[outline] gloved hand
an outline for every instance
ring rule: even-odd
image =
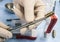
[[[0,22],[0,42],[4,41],[4,39],[2,38],[9,39],[7,38],[12,38],[12,33],[6,29],[9,29],[9,26],[5,25],[4,23]]]
[[[42,0],[17,0],[19,1],[15,0],[13,1],[14,5],[14,9],[13,10],[17,16],[21,19],[22,23],[21,21],[22,24],[31,22],[35,20],[37,20],[44,17],[45,13],[45,6]],[[21,34],[25,33],[25,31],[29,30],[27,29],[31,30],[37,28],[37,27],[41,22],[41,21],[37,23],[28,27],[29,28],[25,28],[27,27],[20,29],[20,31]]]

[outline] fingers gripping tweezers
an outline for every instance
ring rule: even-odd
[[[33,21],[20,26],[15,27],[17,28],[11,29],[7,29],[10,31],[18,29],[18,28],[22,28],[27,27],[36,23],[44,20],[49,17],[53,15],[55,13],[52,11],[47,14],[42,18],[41,18],[38,20]]]

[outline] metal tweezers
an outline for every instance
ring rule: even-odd
[[[15,30],[21,28],[19,29],[26,27],[27,27],[36,23],[46,19],[47,18],[53,15],[55,13],[53,11],[49,12],[49,13],[44,16],[46,17],[41,18],[41,19],[30,22],[20,26],[18,26],[13,29],[9,29],[9,31]]]
[[[42,18],[38,20],[33,21],[20,26],[17,26],[17,27],[13,29],[9,29],[9,31],[11,31],[21,28],[27,27],[36,23],[44,20],[53,15],[54,15],[55,8],[56,4],[56,2],[55,0],[54,6],[52,11],[48,13]]]

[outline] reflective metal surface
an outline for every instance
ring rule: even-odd
[[[13,3],[6,3],[5,6],[8,12],[13,13],[14,13],[12,9],[13,9]]]

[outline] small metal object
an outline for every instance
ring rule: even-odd
[[[6,21],[18,20],[21,20],[18,18],[16,19],[7,19]]]
[[[52,32],[52,36],[54,39],[56,35],[56,31],[54,29]]]
[[[15,23],[15,26],[21,26],[21,23]]]
[[[47,14],[44,16],[47,18],[55,13],[53,12],[55,11],[52,11]]]
[[[12,21],[12,19],[8,19],[5,21]]]
[[[45,31],[44,33],[44,38],[48,37],[47,36],[47,33]]]
[[[14,13],[12,9],[13,9],[13,3],[6,3],[5,5],[5,9],[6,8],[8,12],[13,13]]]

